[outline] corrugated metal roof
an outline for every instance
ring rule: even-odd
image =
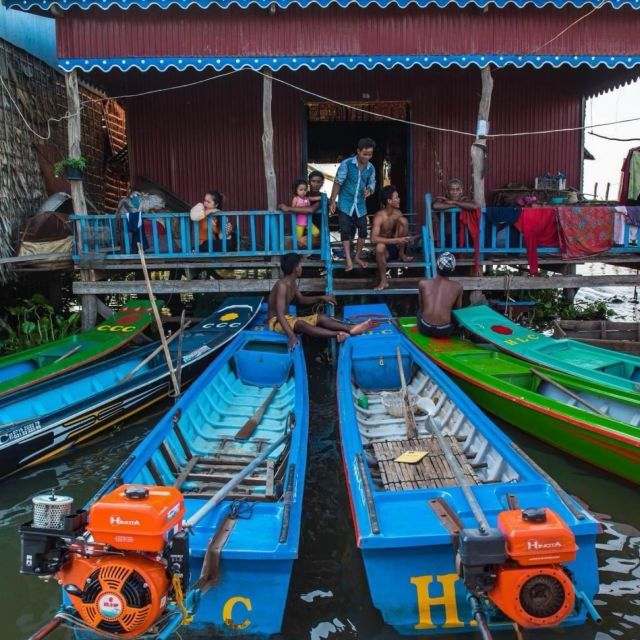
[[[324,7],[334,4],[343,7],[351,6],[368,7],[387,7],[391,6],[406,7],[413,5],[421,8],[431,6],[443,8],[448,6],[467,7],[491,7],[502,8],[508,6],[524,7],[528,5],[538,7],[586,7],[607,5],[616,8],[625,7],[640,8],[640,0],[609,0],[605,3],[594,0],[4,0],[8,7],[26,10],[33,8],[48,10],[55,4],[64,9],[75,7],[86,9],[93,7],[105,9],[112,7],[127,9],[134,7],[146,8],[153,7],[167,8],[174,5],[183,8],[195,7],[208,8],[213,7],[226,8],[230,6],[268,8],[273,5],[282,8],[294,6],[306,7],[314,5]]]
[[[190,58],[186,57],[72,58],[59,59],[59,68],[65,71],[76,69],[86,71],[99,70],[107,72],[116,69],[124,71],[135,69],[143,71],[154,69],[161,71],[194,69],[199,71],[209,69],[218,71],[231,69],[236,70],[249,69],[258,70],[267,68],[276,71],[284,69],[297,70],[303,69],[316,70],[323,68],[334,70],[340,68],[351,70],[358,68],[369,70],[380,68],[389,70],[395,68],[409,69],[416,67],[424,69],[435,67],[447,68],[452,67],[483,67],[490,64],[500,68],[512,66],[518,68],[529,66],[539,69],[545,66],[556,68],[567,66],[574,68],[584,65],[592,69],[602,66],[612,69],[619,66],[629,69],[640,66],[640,55],[605,56],[583,55],[523,55],[477,54],[455,55],[448,54],[423,56],[386,55],[378,56],[355,55],[349,56],[281,56],[277,57],[231,56]]]
[[[272,15],[261,9],[171,9],[89,10],[72,9],[56,22],[58,59],[62,69],[139,70],[269,68],[273,69],[402,68],[463,67],[488,65],[524,67],[597,66],[632,68],[640,63],[637,23],[638,15],[629,8],[618,10],[603,7],[593,19],[580,21],[567,32],[566,27],[585,14],[573,8],[560,9],[509,8],[484,14],[475,9],[361,8],[351,7],[344,9],[334,6],[324,9],[315,6],[304,9],[294,7]]]

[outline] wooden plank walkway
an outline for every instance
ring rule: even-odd
[[[398,441],[385,441],[372,443],[371,447],[378,464],[381,480],[385,490],[406,490],[424,488],[453,486],[457,485],[454,475],[437,440],[431,437],[421,437]],[[479,479],[460,447],[458,441],[452,436],[445,437],[462,469],[468,485],[479,484]],[[419,463],[411,464],[394,462],[395,458],[407,451],[428,451],[428,453]]]

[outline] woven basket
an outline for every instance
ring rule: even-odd
[[[386,412],[395,417],[402,417],[404,414],[404,404],[403,397],[401,392],[383,392],[381,395],[381,400]],[[411,411],[415,413],[418,396],[414,395],[409,395],[409,404]]]

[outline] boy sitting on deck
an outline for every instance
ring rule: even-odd
[[[296,303],[311,305],[322,302],[337,305],[335,297],[331,295],[325,295],[309,297],[300,293],[295,282],[302,275],[302,256],[295,253],[289,253],[281,256],[281,266],[284,276],[274,286],[269,295],[268,302],[268,316],[267,325],[270,330],[285,334],[289,337],[288,348],[293,349],[299,341],[295,334],[300,333],[318,337],[335,337],[340,344],[350,335],[361,334],[373,325],[370,319],[354,325],[348,325],[324,314],[316,313],[308,316],[298,317],[287,313],[288,307],[295,299]]]
[[[371,240],[375,244],[376,260],[378,271],[378,283],[374,290],[379,291],[389,287],[386,274],[387,264],[387,259],[409,262],[414,259],[406,254],[406,247],[411,238],[408,234],[409,225],[407,219],[400,210],[400,199],[396,186],[388,185],[383,188],[381,194],[381,208],[375,215],[373,222],[371,234]]]

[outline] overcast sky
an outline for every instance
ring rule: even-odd
[[[617,199],[619,188],[621,167],[629,149],[640,146],[640,121],[597,128],[592,130],[601,135],[618,138],[637,138],[637,141],[620,142],[605,140],[590,134],[589,125],[633,118],[640,118],[640,80],[631,84],[588,101],[586,106],[585,129],[585,146],[597,159],[593,161],[585,161],[583,190],[587,194],[593,193],[594,182],[598,182],[598,196],[603,199],[607,182],[611,182],[610,199]]]

